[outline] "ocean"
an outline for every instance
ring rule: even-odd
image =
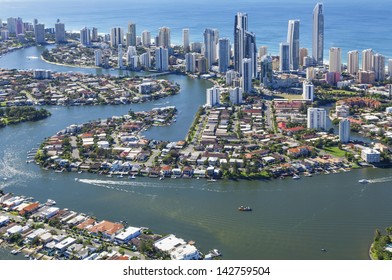
[[[202,36],[204,28],[218,28],[221,37],[228,37],[233,44],[233,35],[234,17],[237,12],[247,12],[249,17],[249,30],[255,33],[258,46],[267,45],[270,54],[278,54],[279,43],[286,40],[288,19],[300,19],[300,47],[307,47],[311,53],[312,12],[317,1],[301,0],[294,1],[248,0],[182,1],[170,0],[166,1],[152,0],[137,1],[133,0],[116,0],[112,1],[92,0],[81,1],[73,0],[64,1],[30,0],[0,0],[0,18],[5,22],[8,17],[20,17],[27,21],[32,22],[35,17],[47,27],[53,27],[58,18],[65,23],[67,31],[77,31],[86,26],[90,28],[97,27],[99,33],[109,33],[111,27],[119,26],[126,29],[127,23],[131,21],[136,23],[138,35],[145,30],[151,31],[152,38],[158,34],[159,27],[166,26],[171,27],[171,41],[175,44],[181,44],[182,28],[190,28],[190,42],[202,42]],[[390,11],[392,11],[392,1],[384,0],[367,1],[363,0],[324,0],[325,28],[325,44],[324,59],[328,59],[328,51],[330,47],[342,47],[342,61],[346,62],[346,53],[350,50],[361,50],[370,48],[388,58],[392,58],[392,27],[390,23]]]

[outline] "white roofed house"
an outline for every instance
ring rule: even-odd
[[[176,260],[197,260],[201,258],[200,253],[195,246],[186,243],[183,239],[179,238],[172,234],[171,234],[155,242],[154,246],[158,249],[169,254],[170,254],[171,259]]]
[[[138,237],[141,233],[141,228],[131,227],[126,228],[126,229],[115,236],[115,240],[120,243],[127,243],[132,239]]]
[[[55,248],[57,252],[62,253],[70,246],[76,242],[76,239],[71,237],[68,237],[55,245]]]

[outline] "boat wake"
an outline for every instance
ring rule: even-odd
[[[388,182],[392,181],[392,176],[390,177],[385,177],[373,179],[369,179],[368,182],[369,183],[381,183]]]

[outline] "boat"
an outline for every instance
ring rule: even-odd
[[[127,177],[130,179],[136,179],[136,176],[134,175]]]
[[[159,180],[163,180],[164,179],[163,175],[162,177],[159,177]]]
[[[312,174],[311,173],[307,173],[303,176],[308,177],[312,177]]]
[[[56,203],[57,202],[51,199],[48,199],[46,203],[46,205],[51,206],[55,205]]]
[[[237,210],[242,211],[252,211],[252,209],[248,206],[244,207],[246,206],[241,206],[237,208],[239,209]]]
[[[117,176],[117,178],[123,178],[124,177],[122,173],[121,175]]]
[[[323,252],[327,252],[327,250],[323,248],[320,250]]]
[[[299,178],[301,177],[296,174],[294,174],[292,178],[295,179],[301,179]]]
[[[19,253],[18,252],[17,250],[13,250],[12,249],[11,254],[15,255]]]
[[[195,178],[198,180],[201,178],[199,177]]]
[[[108,175],[107,176],[107,177],[112,178],[112,175],[110,174]]]
[[[3,180],[6,181],[9,179],[5,177],[4,176]]]
[[[364,184],[368,184],[369,182],[370,181],[366,179],[365,179],[358,180],[359,183]]]
[[[218,250],[216,249],[214,249],[209,252],[209,253],[216,257],[222,256],[222,253]]]
[[[171,178],[175,179],[178,178],[174,175],[172,175]]]
[[[216,182],[218,180],[211,178],[213,179],[209,179],[206,181],[211,182]]]
[[[75,182],[76,181],[80,180],[78,178],[74,178]]]
[[[81,170],[77,172],[79,173],[77,174],[82,174],[84,172]]]

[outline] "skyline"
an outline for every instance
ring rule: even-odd
[[[248,13],[249,21],[248,29],[256,34],[257,46],[267,45],[270,53],[274,55],[278,54],[280,42],[286,41],[287,35],[287,24],[289,19],[300,19],[300,47],[312,48],[312,14],[314,7],[318,1],[307,3],[300,1],[288,4],[284,2],[274,3],[268,2],[263,4],[263,10],[253,1],[248,0],[234,7],[221,7],[220,1],[209,4],[208,10],[212,15],[215,11],[219,11],[215,17],[203,17],[203,24],[199,24],[198,20],[206,10],[206,7],[197,8],[189,15],[185,15],[190,18],[184,22],[184,12],[189,8],[194,8],[193,4],[185,3],[179,7],[171,5],[163,5],[158,13],[151,9],[143,9],[141,4],[134,3],[130,9],[125,8],[121,11],[115,7],[105,7],[106,13],[102,13],[103,9],[101,2],[93,7],[88,3],[79,3],[75,6],[63,3],[48,3],[39,0],[36,4],[45,3],[45,9],[50,15],[43,13],[38,20],[50,28],[58,18],[66,24],[66,30],[78,31],[85,26],[89,28],[98,27],[98,33],[109,33],[111,27],[120,26],[125,29],[129,21],[136,23],[138,37],[144,29],[150,31],[153,38],[157,34],[160,27],[167,26],[171,29],[172,42],[176,44],[182,44],[182,28],[189,28],[190,42],[203,42],[203,29],[208,28],[218,29],[221,37],[227,37],[234,43],[232,29],[234,15],[238,12]],[[327,54],[330,47],[341,47],[343,56],[341,60],[346,61],[346,53],[351,50],[372,48],[377,52],[383,54],[388,58],[392,56],[392,51],[388,48],[379,45],[378,42],[360,40],[376,29],[380,37],[391,29],[387,26],[376,24],[383,19],[387,20],[387,6],[392,4],[380,5],[380,1],[370,4],[365,9],[359,5],[352,6],[353,1],[342,3],[330,1],[323,1],[325,20],[325,30],[324,53]],[[21,17],[28,22],[34,19],[28,7],[23,8],[19,7],[33,3],[20,1],[12,5],[5,5],[2,9],[0,16],[4,21],[7,17]],[[379,18],[375,21],[366,21],[367,29],[361,27],[367,11],[378,14]],[[348,16],[344,11],[347,7],[351,7],[352,16]],[[388,45],[389,38],[384,38],[385,42],[384,46]],[[340,27],[344,19],[344,28]],[[112,14],[120,15],[114,18]],[[89,14],[85,11],[88,6]],[[328,59],[324,54],[324,61]],[[269,20],[273,15],[273,21]],[[353,28],[356,24],[359,28]],[[355,45],[349,43],[355,41]],[[55,12],[51,9],[57,8]],[[64,10],[60,8],[64,6]]]

